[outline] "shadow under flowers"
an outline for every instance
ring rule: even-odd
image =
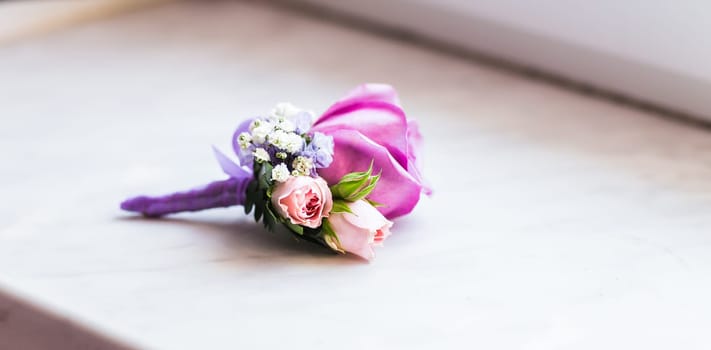
[[[266,230],[261,223],[255,223],[251,217],[244,216],[238,219],[228,219],[223,215],[214,215],[203,213],[187,213],[169,217],[157,218],[151,218],[140,216],[125,216],[117,219],[126,222],[131,222],[153,231],[158,230],[162,231],[169,230],[190,236],[187,243],[166,248],[171,249],[194,248],[198,246],[215,247],[215,251],[210,253],[210,262],[229,263],[241,265],[285,265],[302,264],[357,265],[368,264],[365,260],[351,254],[339,254],[327,248],[295,237],[286,228],[280,227],[273,232]]]

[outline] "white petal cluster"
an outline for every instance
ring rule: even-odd
[[[242,132],[237,137],[236,142],[242,153],[253,156],[255,163],[269,163],[273,166],[271,175],[274,181],[285,181],[291,176],[310,176],[314,168],[321,164],[323,156],[321,150],[323,142],[316,142],[324,138],[309,133],[314,121],[314,116],[312,112],[306,111],[289,103],[278,103],[266,117],[256,117],[249,126],[248,131]]]
[[[295,131],[295,124],[289,120],[282,120],[277,124],[277,128],[286,132],[291,133]]]
[[[302,137],[298,134],[287,132],[283,130],[276,129],[271,133],[267,136],[267,140],[273,145],[280,149],[292,154],[297,152],[301,150],[304,142]]]
[[[309,176],[313,167],[313,161],[309,158],[301,156],[297,156],[293,161],[292,166],[293,170],[292,175],[297,176]]]
[[[275,122],[281,122],[279,121],[289,120],[295,116],[303,110],[288,102],[281,102],[274,107],[269,115],[269,119]]]
[[[250,130],[252,138],[252,142],[256,145],[261,145],[267,140],[267,136],[275,130],[275,124],[268,121],[256,119],[250,126]]]
[[[259,162],[268,162],[270,161],[270,157],[267,151],[263,148],[257,148],[253,153],[255,159]]]
[[[241,149],[245,150],[248,149],[252,141],[252,137],[250,133],[246,132],[242,132],[238,137],[238,143]]]
[[[289,177],[289,172],[288,168],[285,163],[280,163],[273,168],[272,171],[271,175],[273,180],[278,182],[282,182],[286,181]]]
[[[287,132],[294,132],[302,134],[309,130],[315,119],[315,116],[313,112],[305,110],[286,102],[283,102],[276,105],[267,118],[267,120],[277,125],[276,127]]]

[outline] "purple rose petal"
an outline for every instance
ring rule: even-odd
[[[349,129],[358,131],[375,142],[386,147],[394,157],[403,167],[407,167],[407,151],[408,147],[407,136],[407,119],[403,111],[397,106],[386,102],[376,101],[356,101],[351,104],[343,106],[339,109],[333,111],[334,114],[326,115],[318,119],[311,130],[328,134],[334,130]]]
[[[378,101],[388,103],[399,107],[400,105],[397,93],[392,86],[385,84],[377,84],[372,83],[368,84],[363,84],[358,86],[352,90],[345,96],[332,105],[327,111],[323,113],[322,118],[338,113],[336,111],[346,105],[349,105],[355,102]]]
[[[377,209],[389,219],[401,216],[410,213],[419,200],[423,186],[392,157],[387,148],[372,141],[359,132],[354,130],[343,129],[331,132],[335,140],[334,159],[329,168],[319,169],[318,173],[330,184],[337,183],[345,174],[356,171],[366,171],[373,160],[373,174],[381,173],[381,177],[376,187],[368,198],[376,202],[387,205]]]
[[[333,164],[327,169],[320,169],[319,173],[332,184],[337,182],[346,173],[366,170],[371,160],[375,158],[375,169],[382,169],[381,181],[371,194],[370,199],[388,206],[378,209],[389,219],[409,213],[419,200],[420,192],[431,194],[431,188],[425,184],[420,170],[422,161],[421,155],[422,139],[417,125],[413,120],[408,121],[399,104],[397,95],[391,86],[380,84],[365,84],[356,88],[328,109],[316,122],[312,130],[333,136],[336,145]]]

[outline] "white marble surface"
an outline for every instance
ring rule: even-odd
[[[711,137],[708,131],[573,93],[470,62],[256,4],[197,2],[174,4],[79,27],[0,48],[0,194],[0,285],[6,294],[15,295],[82,326],[139,348],[181,349],[294,348],[301,349],[426,348],[545,349],[708,349],[711,343]],[[428,142],[426,172],[436,191],[410,217],[397,221],[394,233],[373,263],[335,255],[283,235],[266,234],[237,208],[183,215],[166,220],[142,220],[118,211],[118,202],[128,195],[185,188],[222,176],[209,148],[213,142],[226,148],[232,129],[241,120],[286,99],[319,111],[352,86],[365,81],[389,82],[398,88],[407,112],[421,122]],[[14,316],[6,312],[0,319],[0,332]]]

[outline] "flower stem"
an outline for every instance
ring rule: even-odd
[[[207,209],[234,206],[243,204],[245,199],[246,188],[252,177],[246,177],[238,178],[232,177],[225,180],[215,181],[201,187],[186,191],[173,193],[168,195],[158,196],[153,197],[147,196],[140,196],[127,199],[121,203],[121,209],[128,211],[140,213],[149,217],[158,217],[171,214],[189,211],[197,211]]]

